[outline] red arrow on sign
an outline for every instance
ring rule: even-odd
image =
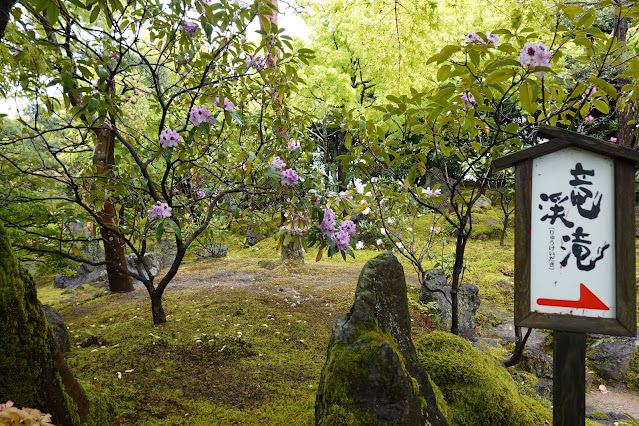
[[[579,300],[574,301],[572,300],[548,299],[538,299],[537,304],[545,306],[549,306],[573,308],[586,309],[609,310],[609,307],[607,306],[594,294],[582,283],[580,285],[580,295]]]

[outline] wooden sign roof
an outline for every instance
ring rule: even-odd
[[[522,150],[493,160],[492,167],[495,170],[500,170],[515,165],[515,164],[528,159],[535,158],[569,147],[574,147],[579,148],[605,156],[627,160],[639,165],[639,151],[638,151],[609,142],[594,138],[564,129],[546,125],[541,125],[538,131],[539,136],[550,138],[548,142],[539,144]]]

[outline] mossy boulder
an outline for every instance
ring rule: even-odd
[[[36,408],[43,412],[52,414],[54,423],[60,425],[80,425],[80,418],[77,405],[65,389],[59,367],[67,367],[58,351],[51,328],[47,323],[42,307],[37,297],[35,283],[27,271],[17,261],[2,224],[0,227],[0,379],[0,401],[12,400],[16,406]]]
[[[315,420],[317,425],[370,425],[385,424],[408,425],[448,425],[445,414],[448,410],[441,395],[437,396],[428,376],[418,361],[410,335],[410,320],[405,280],[402,266],[392,254],[389,252],[367,262],[360,275],[355,295],[355,300],[350,312],[340,316],[334,325],[327,353],[327,360],[323,368],[317,393],[315,408]]]
[[[522,426],[546,424],[546,420],[552,420],[552,413],[541,405],[538,400],[520,393],[509,373],[498,361],[486,352],[473,347],[469,342],[460,337],[445,332],[434,332],[416,343],[417,356],[426,371],[442,392],[447,403],[452,412],[452,424],[465,426],[482,425],[501,426]]]

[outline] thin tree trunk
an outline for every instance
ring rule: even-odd
[[[118,269],[118,265],[125,269],[127,268],[126,256],[124,250],[124,243],[117,233],[110,229],[117,227],[118,219],[112,200],[106,195],[103,200],[104,205],[98,215],[103,223],[107,225],[100,228],[105,252],[106,267],[110,292],[129,292],[135,290],[130,276]],[[97,142],[93,156],[93,163],[96,167],[96,175],[106,177],[94,185],[94,190],[103,191],[107,181],[107,177],[111,177],[112,173],[111,169],[114,162],[114,156],[115,134],[106,121],[97,133]]]
[[[516,344],[515,349],[511,357],[507,360],[503,361],[503,365],[506,367],[514,366],[520,362],[522,358],[526,343],[532,331],[532,328],[529,328],[525,336],[522,339],[521,327],[515,325]]]
[[[503,222],[503,226],[501,235],[500,240],[500,246],[502,246],[504,245],[505,237],[507,232],[508,222],[509,224],[509,219],[508,215],[505,215],[504,218]]]
[[[2,40],[4,36],[7,25],[10,19],[11,13],[12,8],[13,8],[17,1],[15,0],[2,0],[0,3],[0,40]]]
[[[163,308],[162,301],[162,292],[152,291],[154,292],[149,292],[150,298],[151,299],[152,317],[154,325],[158,325],[166,322],[166,316]]]
[[[287,126],[284,120],[283,108],[279,90],[275,89],[271,97],[275,112],[279,122],[279,126],[275,129],[275,133],[284,141],[288,142],[289,138],[289,134]],[[301,245],[296,247],[294,242],[290,242],[286,245],[282,244],[281,251],[281,259],[287,261],[293,261],[303,263],[304,259]],[[270,13],[262,15],[271,25],[278,25],[278,0],[269,0],[273,8],[264,0],[260,4],[267,7]],[[267,68],[275,67],[279,58],[280,53],[277,47],[267,40],[266,46],[268,53],[266,60],[266,64]],[[285,218],[283,212],[281,214],[281,225],[285,224]],[[274,37],[273,33],[267,31],[264,37]],[[266,30],[260,18],[260,25],[262,31]],[[283,193],[281,197],[286,198]]]
[[[455,254],[455,260],[453,268],[451,286],[451,333],[459,336],[459,302],[458,291],[460,283],[460,279],[463,268],[463,264],[465,248],[468,238],[468,234],[464,231],[466,218],[463,219],[458,231]]]
[[[632,108],[631,104],[625,105],[621,104],[621,97],[618,97],[617,102],[617,108],[616,115],[618,123],[617,138],[617,143],[622,146],[628,147],[632,147],[634,140],[634,126],[628,123],[633,120]],[[614,22],[615,36],[619,42],[626,42],[628,27],[628,18],[626,17],[620,18],[615,14]],[[625,85],[630,83],[630,80],[621,78],[616,81],[619,92]]]

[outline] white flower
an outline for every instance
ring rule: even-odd
[[[413,228],[411,227],[407,227],[407,230],[410,232],[414,231],[413,230]]]
[[[386,230],[385,228],[380,228],[380,233],[383,235],[387,235]]]
[[[368,215],[371,211],[370,207],[366,207],[362,212],[362,214],[367,215]]]
[[[377,239],[376,243],[377,245],[381,245],[383,244],[383,240],[381,239]]]
[[[394,218],[388,218],[387,222],[390,224],[393,224],[395,220]]]
[[[358,241],[355,246],[356,249],[359,250],[363,249],[364,247],[364,242],[362,241]]]

